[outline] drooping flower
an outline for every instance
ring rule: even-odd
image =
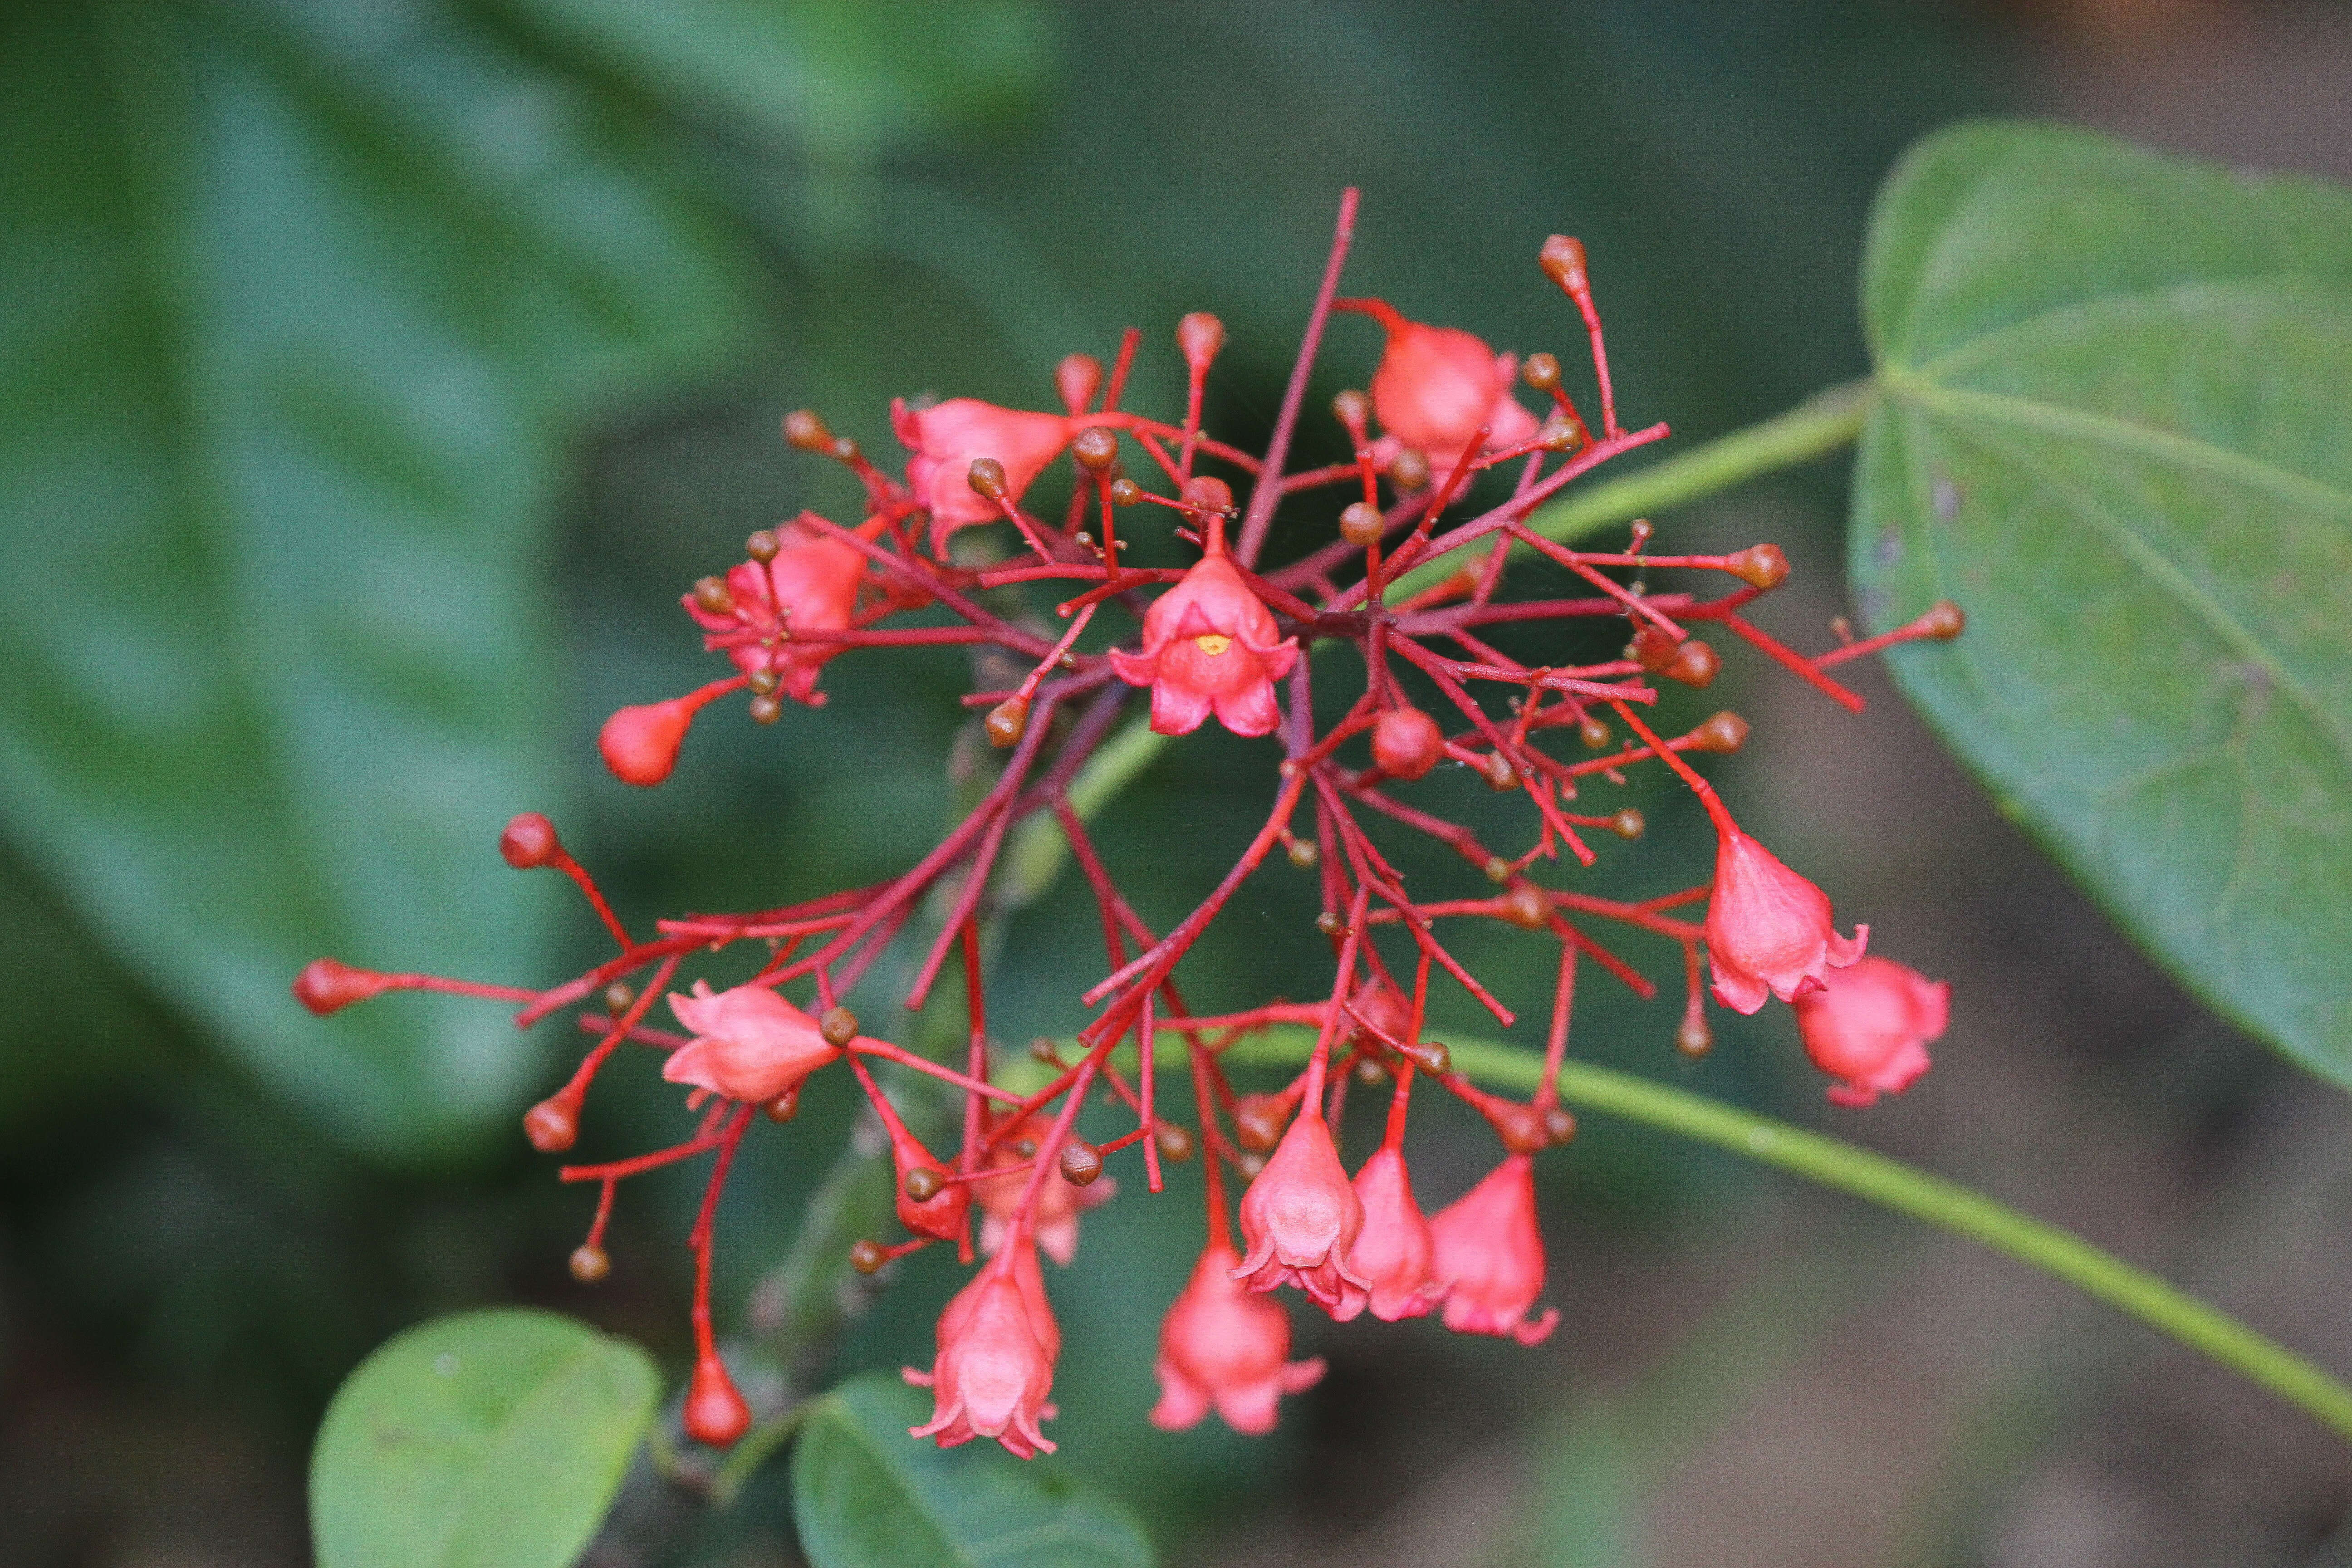
[[[1335,301],[1336,307],[1371,315],[1387,332],[1387,346],[1370,387],[1373,409],[1384,429],[1405,446],[1422,450],[1440,482],[1483,423],[1491,427],[1482,446],[1489,450],[1522,444],[1538,433],[1538,421],[1512,395],[1518,366],[1517,355],[1496,353],[1472,333],[1409,321],[1382,300],[1367,299]]]
[[[1153,603],[1146,614],[1141,654],[1113,650],[1109,658],[1120,679],[1152,689],[1151,728],[1160,734],[1189,734],[1212,713],[1236,735],[1255,737],[1269,733],[1279,721],[1272,683],[1287,674],[1298,652],[1296,638],[1276,640],[1275,617],[1247,585],[1222,548],[1213,548],[1177,584]]]
[[[1001,520],[999,508],[970,488],[970,468],[974,459],[990,458],[1002,465],[1006,494],[1015,502],[1068,441],[1070,423],[1062,416],[1005,408],[969,397],[958,397],[919,410],[895,399],[891,410],[894,430],[911,453],[907,468],[908,489],[931,516],[930,542],[933,554],[941,554],[950,533],[966,525]]]
[[[1038,1247],[1063,1267],[1072,1264],[1078,1247],[1081,1213],[1118,1195],[1117,1179],[1106,1175],[1085,1186],[1076,1186],[1054,1173],[1042,1184],[1030,1214],[1029,1230]],[[1029,1158],[1011,1146],[1019,1142],[1039,1142],[1050,1131],[1051,1119],[1034,1117],[1003,1136],[992,1158],[994,1164],[1023,1166],[1016,1173],[982,1179],[971,1184],[984,1211],[979,1242],[982,1252],[993,1255],[1008,1235],[1009,1222],[1027,1188]],[[1050,1166],[1059,1163],[1060,1146],[1040,1152],[1038,1158]]]
[[[938,1353],[929,1374],[908,1367],[903,1373],[908,1383],[934,1389],[935,1411],[930,1423],[908,1429],[913,1436],[934,1436],[942,1448],[983,1437],[993,1437],[1018,1458],[1056,1447],[1040,1431],[1039,1423],[1055,1414],[1048,1401],[1055,1362],[1041,1342],[1009,1259],[1000,1258],[984,1266],[944,1310],[938,1329]]]
[[[1863,957],[1869,927],[1857,925],[1853,938],[1840,938],[1833,930],[1831,900],[1814,885],[1789,868],[1762,846],[1736,828],[1720,830],[1713,890],[1704,927],[1717,1001],[1744,1015],[1758,1012],[1769,993],[1789,1002],[1822,985],[1826,968],[1849,966]]]
[[[778,639],[771,645],[748,644],[726,649],[737,668],[748,676],[770,669],[779,678],[779,689],[795,700],[813,705],[820,701],[816,689],[820,667],[846,649],[846,645],[788,641],[793,631],[839,631],[852,626],[858,591],[865,577],[866,560],[851,546],[793,521],[772,531],[778,547],[770,562],[746,561],[730,569],[721,579],[732,608],[714,609],[695,594],[685,595],[685,606],[707,633],[720,634],[748,630]]]
[[[1948,1019],[1948,982],[1930,982],[1917,972],[1895,961],[1872,955],[1822,978],[1822,986],[1798,997],[1794,1004],[1800,1032],[1811,1059],[1822,1072],[1838,1080],[1826,1090],[1832,1102],[1854,1108],[1873,1104],[1881,1093],[1899,1093],[1931,1066],[1927,1045],[1941,1037]]]
[[[1401,1152],[1383,1146],[1366,1160],[1352,1182],[1365,1217],[1349,1256],[1349,1264],[1369,1281],[1367,1306],[1375,1317],[1391,1321],[1429,1314],[1445,1295],[1447,1285],[1434,1273],[1434,1241],[1431,1226],[1417,1205]]]
[[[698,982],[692,995],[670,994],[671,1009],[694,1037],[673,1052],[662,1069],[666,1080],[696,1086],[741,1102],[764,1104],[774,1101],[811,1074],[839,1058],[842,1050],[826,1042],[817,1022],[767,986],[741,985],[713,994],[705,982]]]
[[[1291,1331],[1286,1312],[1276,1301],[1246,1289],[1232,1277],[1239,1260],[1229,1241],[1214,1237],[1201,1254],[1188,1283],[1163,1319],[1154,1369],[1162,1394],[1148,1418],[1165,1430],[1181,1430],[1196,1425],[1213,1408],[1235,1432],[1260,1436],[1276,1426],[1279,1395],[1301,1392],[1319,1380],[1326,1369],[1322,1358],[1286,1363]]]
[[[1528,1346],[1547,1339],[1558,1322],[1558,1309],[1549,1309],[1532,1323],[1526,1318],[1545,1283],[1546,1261],[1538,1224],[1530,1158],[1522,1152],[1510,1155],[1467,1193],[1430,1218],[1436,1273],[1449,1282],[1442,1320],[1451,1331],[1511,1337]]]
[[[1266,1291],[1286,1283],[1298,1285],[1316,1304],[1339,1321],[1348,1321],[1362,1310],[1368,1281],[1349,1264],[1349,1256],[1364,1219],[1362,1205],[1341,1166],[1329,1131],[1320,1113],[1312,1107],[1293,1121],[1278,1148],[1245,1191],[1239,1208],[1246,1253],[1234,1273],[1252,1291]]]

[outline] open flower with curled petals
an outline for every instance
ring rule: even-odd
[[[1843,939],[1833,931],[1832,903],[1824,893],[1742,832],[1727,826],[1720,830],[1714,883],[1704,929],[1717,1001],[1744,1015],[1758,1012],[1769,994],[1788,1002],[1823,985],[1827,969],[1849,966],[1864,956],[1869,927],[1857,925],[1853,937]]]
[[[1366,1160],[1352,1182],[1365,1217],[1349,1256],[1349,1265],[1368,1280],[1367,1306],[1374,1317],[1391,1321],[1429,1314],[1446,1294],[1446,1285],[1435,1273],[1434,1237],[1416,1201],[1401,1151],[1384,1146]]]
[[[1154,1369],[1162,1394],[1148,1418],[1164,1430],[1181,1430],[1198,1424],[1212,1408],[1236,1432],[1260,1436],[1276,1426],[1279,1395],[1301,1392],[1320,1379],[1326,1368],[1322,1358],[1286,1362],[1291,1332],[1287,1314],[1276,1301],[1244,1289],[1232,1276],[1239,1260],[1229,1241],[1216,1237],[1204,1248],[1186,1287],[1163,1319]]]
[[[1178,583],[1156,600],[1146,614],[1141,654],[1111,651],[1112,667],[1121,680],[1152,689],[1150,728],[1162,734],[1185,734],[1197,728],[1212,712],[1237,736],[1261,736],[1273,731],[1279,720],[1272,683],[1287,674],[1298,653],[1296,638],[1276,640],[1275,619],[1221,549],[1213,548]]]
[[[1387,345],[1370,388],[1373,410],[1384,430],[1403,446],[1422,450],[1440,481],[1483,425],[1490,426],[1482,448],[1491,450],[1522,444],[1537,436],[1539,421],[1512,395],[1518,365],[1516,354],[1497,353],[1472,333],[1409,321],[1382,300],[1365,299],[1335,301],[1335,307],[1373,316],[1387,333]]]
[[[774,531],[777,548],[772,560],[739,563],[719,579],[727,595],[709,605],[698,593],[685,596],[686,607],[706,632],[715,637],[750,632],[757,640],[733,643],[725,648],[737,668],[748,676],[768,669],[778,677],[780,689],[794,700],[813,705],[823,701],[816,689],[820,667],[846,649],[845,645],[793,642],[793,631],[840,631],[851,626],[866,563],[855,548],[793,521]]]
[[[1062,416],[1006,408],[961,396],[917,410],[896,399],[891,411],[894,430],[911,454],[907,466],[908,488],[931,516],[930,542],[934,554],[941,553],[950,533],[966,525],[998,521],[1003,516],[996,505],[971,489],[970,469],[975,459],[991,459],[1002,466],[1006,496],[1015,502],[1069,440],[1069,422]]]
[[[1926,1045],[1940,1037],[1948,1025],[1949,987],[1893,960],[1873,956],[1822,976],[1822,986],[1796,998],[1794,1005],[1803,1044],[1815,1067],[1836,1080],[1826,1091],[1832,1102],[1854,1108],[1874,1104],[1880,1093],[1899,1093],[1931,1066]]]
[[[1532,1323],[1526,1318],[1545,1283],[1546,1261],[1538,1223],[1530,1158],[1523,1153],[1510,1155],[1475,1186],[1431,1218],[1437,1274],[1449,1281],[1443,1321],[1451,1331],[1511,1337],[1526,1346],[1548,1338],[1558,1322],[1558,1310],[1549,1309]]]
[[[705,1089],[730,1099],[751,1103],[771,1103],[843,1053],[824,1039],[817,1022],[767,986],[741,985],[713,994],[705,982],[698,982],[692,994],[670,994],[671,1011],[694,1037],[671,1053],[662,1070],[665,1079]]]
[[[933,1436],[943,1448],[982,1437],[993,1437],[1017,1458],[1027,1458],[1056,1446],[1043,1436],[1039,1424],[1055,1414],[1048,1401],[1055,1363],[1039,1338],[1010,1259],[1001,1258],[984,1266],[944,1310],[938,1329],[938,1352],[930,1373],[904,1369],[906,1381],[934,1391],[935,1411],[930,1423],[908,1429],[913,1436]]]
[[[1363,1221],[1362,1205],[1341,1166],[1329,1131],[1321,1115],[1313,1108],[1294,1119],[1276,1151],[1249,1185],[1239,1206],[1246,1253],[1234,1272],[1251,1291],[1267,1291],[1286,1283],[1297,1285],[1318,1305],[1340,1321],[1351,1319],[1363,1310],[1367,1283],[1348,1259]]]

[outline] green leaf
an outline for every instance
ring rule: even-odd
[[[310,1484],[314,1542],[320,1568],[565,1568],[578,1557],[607,1511],[654,1412],[660,1380],[644,1351],[561,1315],[499,1309],[441,1319],[409,1330],[377,1350],[347,1379],[330,1406],[314,1451]]]
[[[1960,640],[1897,650],[1896,679],[1952,747],[2153,953],[2220,1012],[2338,1085],[2352,1086],[2352,447],[2344,413],[2352,368],[2352,193],[2317,179],[2237,172],[2160,156],[2085,132],[2029,124],[1982,124],[1931,137],[1902,161],[1878,202],[1864,271],[1864,312],[1885,395],[1864,430],[1849,543],[1865,618],[1883,630],[1949,596],[1969,617]]]
[[[495,1009],[402,995],[320,1022],[291,1003],[287,985],[311,956],[521,983],[539,978],[556,888],[509,871],[492,847],[509,814],[559,805],[550,785],[552,626],[541,550],[572,420],[591,397],[713,357],[740,320],[728,245],[665,188],[664,163],[647,135],[435,0],[385,0],[364,6],[158,4],[11,7],[0,31],[0,826],[130,965],[327,1131],[378,1155],[409,1158],[457,1147],[508,1113],[535,1063]]]
[[[1078,1484],[1051,1459],[1017,1460],[987,1440],[945,1450],[908,1432],[929,1418],[932,1398],[890,1373],[869,1373],[842,1384],[810,1411],[792,1463],[794,1508],[803,1547],[815,1568],[961,1568],[982,1563],[1022,1564],[1024,1568],[1144,1568],[1156,1559],[1140,1526],[1118,1506]]]

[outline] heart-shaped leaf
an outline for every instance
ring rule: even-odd
[[[1080,1485],[1051,1459],[1017,1460],[986,1440],[947,1450],[908,1433],[930,1416],[931,1397],[891,1374],[872,1373],[843,1383],[810,1411],[798,1438],[792,1476],[796,1521],[803,1550],[816,1568],[969,1568],[981,1563],[1018,1563],[1037,1568],[1148,1568],[1155,1556],[1139,1524],[1119,1507]]]
[[[1862,288],[1883,396],[1863,437],[1850,541],[1852,569],[1866,619],[1884,629],[1948,596],[1969,616],[1963,638],[1897,650],[1895,677],[1950,745],[2149,950],[2218,1010],[2323,1076],[2352,1087],[2352,193],[2316,179],[2246,174],[2164,157],[2081,132],[2029,124],[1981,124],[1931,137],[1905,158],[1879,199]]]
[[[436,1320],[398,1335],[370,1356],[338,1390],[317,1440],[310,1481],[315,1547],[320,1568],[568,1568],[588,1542],[610,1505],[656,1407],[658,1374],[642,1350],[557,1314],[498,1309]]]

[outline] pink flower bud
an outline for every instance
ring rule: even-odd
[[[706,1445],[722,1447],[734,1444],[751,1425],[751,1412],[715,1351],[705,1351],[697,1357],[683,1409],[683,1426],[688,1436]]]
[[[1442,732],[1436,722],[1426,711],[1406,705],[1384,711],[1373,726],[1370,747],[1374,762],[1388,774],[1409,782],[1425,776],[1444,756]]]
[[[1483,446],[1488,450],[1522,444],[1537,435],[1539,422],[1512,395],[1518,366],[1516,354],[1496,354],[1483,341],[1465,331],[1410,321],[1380,300],[1340,300],[1340,306],[1374,316],[1388,334],[1387,347],[1370,386],[1373,408],[1383,428],[1405,446],[1423,452],[1440,481],[1484,423],[1491,427]]]
[[[1311,1108],[1293,1121],[1279,1147],[1245,1191],[1239,1208],[1247,1253],[1234,1273],[1251,1291],[1262,1291],[1294,1283],[1339,1321],[1351,1319],[1363,1310],[1367,1282],[1350,1265],[1348,1256],[1364,1220],[1362,1205],[1348,1180],[1323,1118]]]
[[[516,869],[537,868],[551,863],[562,851],[559,837],[551,822],[542,814],[528,811],[513,817],[500,835],[499,847],[503,858]]]
[[[1068,440],[1069,420],[1058,415],[1007,409],[971,398],[954,398],[923,410],[909,410],[901,400],[893,404],[892,421],[900,439],[912,452],[907,469],[908,487],[931,515],[930,544],[934,554],[942,553],[947,537],[959,527],[1000,520],[998,508],[971,489],[968,477],[974,459],[991,458],[1002,466],[1006,494],[1015,502]]]
[[[1213,712],[1235,735],[1262,736],[1273,731],[1279,721],[1272,683],[1288,672],[1298,652],[1295,637],[1276,642],[1274,616],[1249,588],[1228,557],[1220,552],[1206,555],[1146,612],[1141,654],[1111,651],[1114,671],[1126,682],[1152,688],[1151,729],[1162,734],[1185,734],[1197,728]]]
[[[1822,986],[1827,968],[1851,965],[1863,956],[1869,927],[1858,926],[1851,939],[1834,933],[1831,901],[1818,888],[1786,867],[1759,843],[1733,827],[1719,832],[1715,879],[1705,929],[1717,1001],[1742,1014],[1757,1013],[1769,993],[1789,1002]]]
[[[1431,1218],[1437,1276],[1449,1281],[1443,1321],[1454,1331],[1512,1337],[1525,1346],[1541,1342],[1558,1324],[1558,1310],[1549,1308],[1533,1323],[1525,1317],[1545,1285],[1546,1263],[1538,1226],[1529,1156],[1513,1153],[1465,1194]]]
[[[1931,1066],[1926,1044],[1939,1038],[1948,1026],[1949,984],[1933,981],[1896,961],[1872,956],[1822,977],[1822,987],[1798,997],[1794,1004],[1800,1032],[1808,1054],[1820,1070],[1839,1081],[1826,1090],[1832,1103],[1858,1107],[1873,1104],[1880,1093],[1899,1093]]]
[[[1219,1238],[1204,1248],[1186,1287],[1164,1317],[1154,1369],[1162,1394],[1148,1419],[1165,1430],[1182,1430],[1198,1424],[1212,1408],[1236,1432],[1260,1436],[1276,1426],[1279,1395],[1301,1392],[1321,1379],[1326,1366],[1320,1358],[1287,1363],[1291,1330],[1286,1313],[1276,1302],[1243,1288],[1233,1277],[1238,1259],[1230,1244]]]
[[[705,1089],[734,1100],[760,1104],[772,1103],[811,1074],[839,1058],[842,1050],[825,1042],[817,1022],[767,986],[744,984],[713,994],[705,982],[698,982],[692,995],[671,994],[668,999],[675,1016],[695,1037],[673,1052],[663,1068],[664,1079]]]
[[[689,695],[656,703],[624,707],[612,713],[599,732],[599,749],[609,770],[625,783],[652,788],[666,780],[675,767],[686,733],[701,704]]]
[[[1040,1342],[1008,1258],[986,1264],[949,1305],[940,1320],[938,1354],[929,1375],[907,1369],[907,1381],[934,1389],[936,1412],[929,1424],[909,1429],[912,1436],[934,1436],[943,1448],[982,1437],[993,1437],[1017,1458],[1027,1458],[1056,1446],[1044,1437],[1038,1425],[1055,1413],[1046,1401],[1052,1384],[1053,1360]]]
[[[1198,311],[1189,313],[1181,319],[1176,328],[1176,340],[1190,372],[1195,375],[1205,372],[1214,361],[1225,342],[1225,331],[1221,320],[1213,314]]]
[[[1390,1321],[1429,1314],[1445,1295],[1447,1286],[1433,1275],[1434,1240],[1431,1227],[1416,1203],[1405,1163],[1398,1151],[1383,1146],[1363,1163],[1352,1183],[1365,1214],[1363,1225],[1349,1255],[1349,1263],[1369,1280],[1369,1307],[1374,1317]]]
[[[325,1016],[378,994],[392,985],[392,977],[378,973],[357,968],[332,958],[324,957],[311,961],[299,973],[291,989],[296,999],[315,1015]]]

